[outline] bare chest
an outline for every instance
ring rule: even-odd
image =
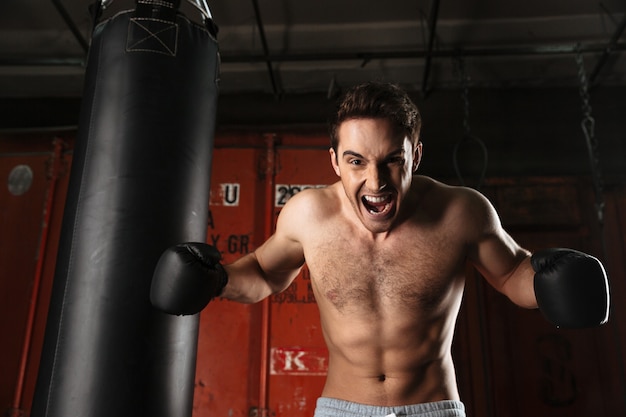
[[[381,245],[368,244],[348,239],[333,239],[312,249],[312,255],[306,258],[316,296],[334,305],[337,310],[344,312],[365,310],[374,313],[393,310],[428,311],[436,309],[452,292],[464,268],[464,254],[461,247],[451,238],[439,235],[437,239],[411,238],[404,237]]]

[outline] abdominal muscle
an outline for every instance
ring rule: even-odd
[[[399,311],[385,317],[364,316],[360,317],[321,308],[326,312],[322,316],[322,324],[329,351],[329,365],[327,379],[322,395],[368,405],[393,406],[459,399],[454,369],[450,351],[455,313],[449,314],[441,312],[434,318],[419,317]]]

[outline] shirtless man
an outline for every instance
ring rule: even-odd
[[[173,314],[194,314],[216,296],[251,304],[286,289],[307,262],[329,353],[328,376],[314,417],[415,415],[440,409],[438,416],[464,416],[464,407],[459,398],[451,350],[454,327],[463,294],[465,263],[470,262],[494,288],[525,309],[540,307],[548,319],[559,326],[580,327],[603,324],[608,318],[608,286],[603,267],[595,258],[575,251],[559,249],[541,251],[532,256],[505,232],[493,207],[485,197],[470,188],[448,186],[425,176],[415,176],[423,153],[419,136],[421,121],[417,108],[403,91],[391,84],[369,83],[352,88],[344,97],[330,126],[330,163],[340,180],[327,188],[304,190],[293,197],[281,211],[274,234],[257,250],[224,267],[216,248],[192,242],[166,250],[156,269],[151,295],[154,306]]]

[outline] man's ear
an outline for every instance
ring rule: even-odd
[[[419,141],[414,151],[413,160],[413,172],[417,171],[418,168],[421,161],[423,149],[422,148],[422,143],[423,142]]]
[[[334,149],[330,147],[329,151],[331,162],[331,164],[337,176],[340,176],[340,172],[338,164],[338,158]]]

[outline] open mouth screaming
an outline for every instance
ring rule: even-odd
[[[362,196],[361,200],[364,206],[368,212],[372,215],[379,216],[383,216],[388,214],[392,210],[393,204],[393,199],[391,193],[383,196],[376,196],[366,195]]]

